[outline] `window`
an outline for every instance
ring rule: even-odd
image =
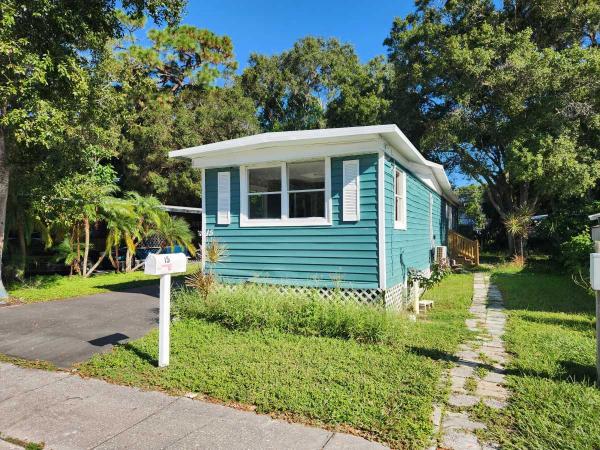
[[[450,204],[446,204],[447,215],[447,219],[448,229],[451,230],[454,228],[454,223],[452,206]]]
[[[398,169],[395,169],[394,174],[394,224],[395,228],[406,229],[407,222],[406,217],[406,176],[404,172]]]
[[[251,219],[268,219],[281,218],[281,191],[282,179],[280,166],[251,169],[248,170],[248,217]]]
[[[329,206],[330,188],[329,159],[321,160],[284,163],[270,166],[241,168],[241,193],[242,211],[240,225],[245,226],[318,225],[329,225]]]
[[[316,217],[325,218],[325,168],[324,161],[313,161],[309,162],[292,163],[288,164],[289,218],[305,218]]]

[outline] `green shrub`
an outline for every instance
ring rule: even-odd
[[[310,291],[306,293],[282,293],[275,287],[244,284],[231,289],[219,289],[212,293],[205,299],[196,291],[189,289],[175,291],[173,302],[173,313],[180,318],[196,318],[218,323],[228,328],[237,330],[270,329],[307,336],[320,336],[347,339],[371,343],[382,342],[391,343],[402,327],[406,326],[406,322],[398,319],[400,314],[385,310],[382,306],[362,304],[356,301],[345,300],[334,294],[331,298],[325,300],[319,297],[317,291]]]
[[[431,273],[427,276],[421,271],[416,269],[409,268],[408,284],[410,285],[418,281],[420,287],[427,290],[433,287],[438,284],[447,276],[452,272],[449,266],[444,264],[434,263],[431,268]]]
[[[560,245],[560,257],[563,267],[571,274],[584,274],[588,272],[589,268],[589,254],[593,252],[593,243],[591,239],[589,230],[584,230],[584,231],[570,238]]]

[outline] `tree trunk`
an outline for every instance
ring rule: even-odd
[[[506,231],[508,247],[508,253],[511,258],[515,253],[516,252],[515,247],[515,240],[513,235],[507,231]]]
[[[80,266],[81,260],[80,237],[80,229],[78,224],[75,229],[76,236],[77,254],[77,258],[75,262],[76,263],[75,268],[76,273],[79,275],[82,275]]]
[[[128,273],[132,271],[132,267],[133,265],[132,260],[133,262],[133,256],[132,252],[128,249],[127,248],[126,257],[126,265],[125,272]]]
[[[519,239],[520,241],[520,255],[523,260],[524,258],[524,237],[522,236],[521,235]]]
[[[85,235],[84,248],[83,262],[82,273],[85,278],[87,276],[88,268],[87,266],[89,254],[90,240],[90,227],[89,220],[86,216],[84,219],[84,231]]]
[[[86,270],[86,274],[85,277],[87,277],[91,276],[93,272],[94,272],[104,259],[107,253],[107,250],[105,250],[100,256],[96,263],[88,270]]]
[[[18,224],[18,230],[17,228],[18,235],[18,239],[20,251],[20,255],[19,268],[18,272],[20,277],[21,275],[23,278],[26,270],[27,262],[27,247],[25,233],[25,225],[21,219]]]
[[[10,176],[6,155],[4,135],[4,130],[0,126],[0,300],[6,299],[8,298],[8,294],[2,283],[2,257],[4,245],[4,238],[8,196],[9,174]]]
[[[116,268],[116,273],[119,273],[120,271],[119,258],[119,250],[118,246],[119,245],[115,246],[115,254],[116,260],[114,264],[115,270]]]

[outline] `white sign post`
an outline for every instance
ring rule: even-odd
[[[186,255],[182,253],[174,254],[149,254],[145,261],[145,273],[151,275],[160,275],[159,332],[159,354],[158,363],[159,367],[165,367],[169,365],[170,343],[170,299],[171,277],[171,273],[181,273],[186,271],[187,259]]]
[[[596,385],[600,388],[600,225],[592,226],[592,239],[594,242],[594,253],[590,254],[590,281],[592,289],[595,291],[596,303],[596,348],[597,352],[596,357],[597,381]],[[589,217],[592,220],[600,220],[600,213]]]

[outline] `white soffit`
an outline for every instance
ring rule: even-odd
[[[324,156],[335,156],[328,154],[331,145],[373,141],[382,139],[399,152],[406,160],[417,165],[428,168],[441,188],[443,195],[451,201],[458,203],[458,199],[452,190],[443,166],[426,160],[395,124],[382,125],[308,130],[265,133],[198,146],[169,152],[169,156],[175,158],[188,158],[193,160],[193,166],[197,168],[204,168],[213,167],[225,157],[229,165],[238,165],[247,163],[241,155],[248,152],[271,149],[275,147],[288,146],[293,147],[293,153],[297,158],[308,157],[314,157],[317,151]],[[302,154],[303,149],[298,147],[306,147],[307,155]],[[324,145],[319,150],[314,147],[319,144]]]

